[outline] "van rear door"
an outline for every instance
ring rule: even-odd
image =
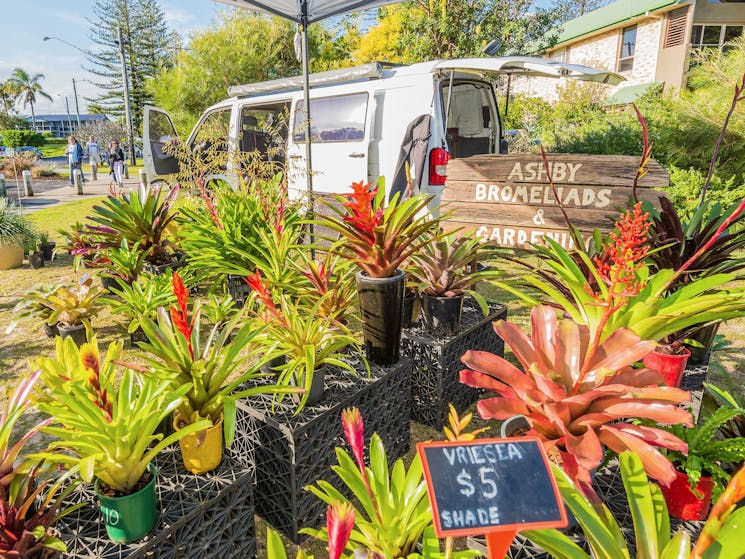
[[[372,96],[365,91],[341,95],[311,98],[310,109],[311,119],[311,147],[313,191],[321,193],[344,193],[352,182],[368,180],[369,143],[372,111]],[[307,191],[306,168],[305,119],[304,99],[298,98],[294,104],[288,146],[288,185],[294,198]]]
[[[163,152],[163,148],[167,143],[179,139],[169,114],[158,108],[147,105],[144,108],[143,135],[144,139],[143,148],[144,165],[149,183],[158,180],[165,180],[168,175],[173,175],[179,171],[179,163],[176,157]]]

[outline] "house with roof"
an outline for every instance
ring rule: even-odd
[[[628,80],[611,91],[610,104],[628,103],[652,87],[679,89],[684,86],[692,58],[692,53],[699,49],[723,49],[728,41],[743,36],[745,29],[745,0],[618,0],[567,22],[553,32],[559,34],[556,43],[542,55],[547,58],[569,63],[583,64],[617,72]],[[555,100],[557,96],[557,81],[543,78],[521,78],[514,81],[512,91]]]
[[[67,136],[76,132],[78,128],[78,115],[72,115],[65,114],[63,115],[35,115],[36,131],[40,133],[51,132],[56,138],[62,138]],[[106,115],[100,114],[80,114],[79,117],[81,125],[90,122],[111,120]],[[31,127],[32,119],[29,115],[26,119]]]

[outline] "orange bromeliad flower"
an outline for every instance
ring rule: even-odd
[[[349,200],[342,204],[352,212],[352,216],[345,216],[343,220],[353,225],[367,240],[372,247],[375,243],[375,227],[381,224],[383,219],[383,212],[381,208],[373,212],[373,203],[378,191],[377,187],[371,189],[369,184],[362,182],[352,183],[353,193],[344,195]]]
[[[195,317],[192,317],[191,323],[188,319],[188,303],[189,293],[178,273],[174,271],[172,278],[173,291],[177,300],[178,308],[174,306],[170,306],[170,315],[173,322],[178,331],[182,334],[187,342],[188,349],[191,359],[194,359],[193,350],[191,340]]]
[[[648,213],[641,210],[641,202],[637,202],[632,210],[625,212],[615,225],[619,231],[610,233],[608,241],[604,246],[601,254],[593,258],[595,264],[601,277],[609,287],[612,295],[631,296],[639,292],[644,286],[643,282],[637,277],[638,270],[644,266],[644,260],[649,250],[648,239],[648,234],[651,224]]]

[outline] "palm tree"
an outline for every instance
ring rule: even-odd
[[[9,81],[0,82],[0,107],[4,114],[9,115],[17,95],[15,85]]]
[[[8,80],[16,89],[16,102],[22,102],[22,106],[30,105],[32,116],[32,129],[36,131],[35,120],[34,104],[37,100],[37,95],[46,99],[52,101],[51,96],[42,90],[40,80],[44,79],[44,74],[29,75],[26,71],[21,68],[15,68]]]

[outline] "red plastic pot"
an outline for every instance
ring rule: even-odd
[[[666,502],[670,515],[681,520],[705,520],[709,510],[714,483],[711,477],[703,475],[696,486],[696,492],[703,497],[699,498],[691,489],[687,474],[676,471],[676,478],[668,487],[660,483],[660,488]]]
[[[682,376],[691,353],[687,348],[683,348],[683,353],[674,355],[660,353],[655,350],[647,354],[643,359],[644,365],[648,368],[659,372],[662,376],[666,385],[673,387],[680,387]]]

